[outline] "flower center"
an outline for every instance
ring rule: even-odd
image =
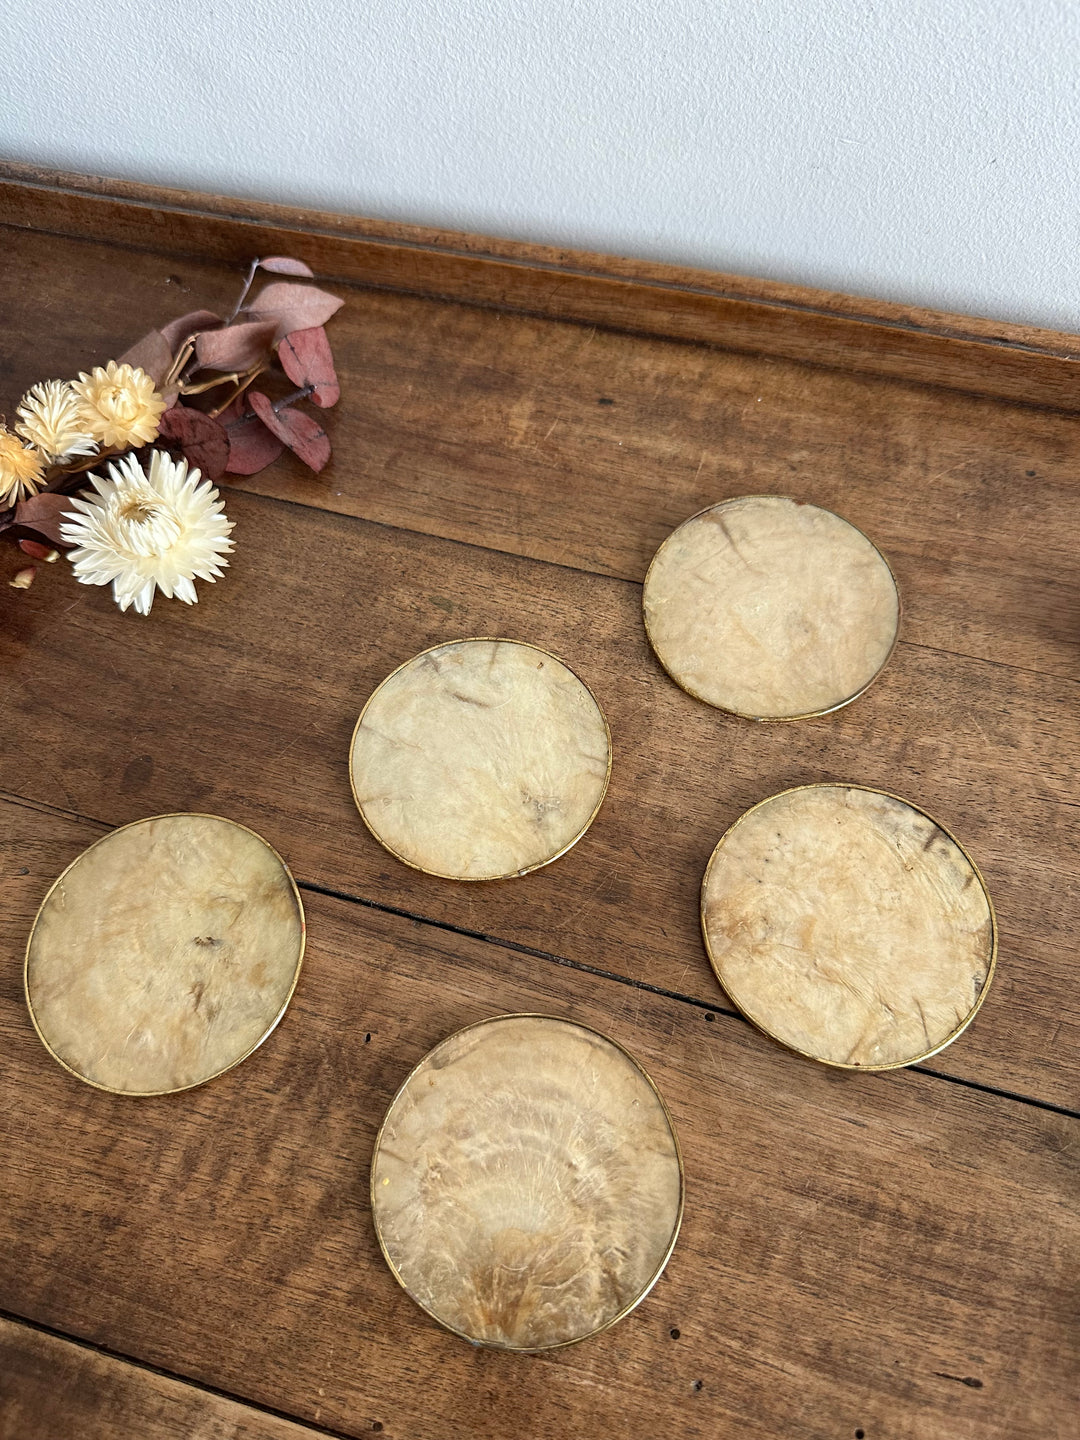
[[[164,511],[165,508],[145,499],[133,498],[123,502],[119,510],[119,516],[121,520],[137,524],[145,523]]]
[[[146,556],[165,553],[180,537],[182,527],[172,507],[151,495],[138,493],[121,496],[115,510],[115,519],[125,544],[134,554]]]
[[[107,386],[101,391],[100,408],[114,416],[117,420],[130,421],[139,410],[139,401],[127,388],[119,386]]]

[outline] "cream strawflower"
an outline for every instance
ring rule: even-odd
[[[14,504],[22,498],[36,493],[44,483],[42,458],[35,450],[24,445],[20,439],[0,425],[0,506],[5,508]]]
[[[15,428],[20,435],[40,452],[47,464],[95,454],[98,447],[81,416],[81,400],[69,383],[55,380],[38,383],[24,395],[17,410],[18,422]]]
[[[229,563],[223,557],[235,547],[229,536],[233,526],[225,515],[216,488],[201,479],[199,469],[188,473],[187,461],[174,461],[165,451],[152,451],[148,475],[132,454],[109,466],[109,479],[90,475],[95,491],[71,500],[75,511],[64,516],[59,530],[64,541],[77,547],[69,553],[78,580],[87,584],[112,584],[114,597],[123,611],[133,604],[138,613],[149,614],[156,587],[168,598],[175,596],[188,604],[197,603],[194,577],[213,582]]]
[[[71,386],[80,399],[80,418],[94,440],[105,447],[118,449],[141,446],[154,440],[158,433],[160,417],[165,408],[165,402],[156,392],[151,377],[140,369],[110,361],[105,368],[96,367],[89,376],[83,372]]]

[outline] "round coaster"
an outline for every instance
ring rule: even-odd
[[[643,602],[646,632],[660,661],[677,684],[693,696],[730,713],[758,720],[807,719],[844,706],[865,691],[887,662],[899,632],[899,599],[894,577],[884,557],[860,531],[832,512],[779,495],[732,498],[697,514],[674,531],[657,551],[644,582]]]
[[[738,1008],[768,1035],[804,1055],[843,1068],[886,1069],[911,1064],[940,1050],[965,1029],[985,997],[996,958],[996,924],[991,902],[978,869],[950,833],[917,808],[887,793],[863,787],[819,783],[783,792],[751,808],[725,833],[710,859],[702,886],[702,923],[706,947],[717,978]]]
[[[537,869],[560,856],[584,834],[596,816],[606,792],[612,759],[607,723],[591,692],[563,662],[535,646],[510,640],[468,639],[442,644],[409,660],[379,685],[363,709],[353,735],[349,767],[354,797],[367,828],[391,853],[413,867],[442,878],[477,880],[507,878]]]
[[[372,1214],[382,1252],[403,1289],[434,1319],[471,1342],[524,1352],[578,1342],[618,1321],[639,1303],[659,1277],[675,1245],[683,1208],[682,1163],[672,1121],[652,1081],[621,1046],[585,1026],[543,1015],[505,1015],[468,1027],[439,1044],[415,1068],[395,1096],[377,1137],[371,1171]]]
[[[265,841],[241,825],[206,814],[174,814],[141,820],[106,835],[81,854],[54,883],[38,911],[25,954],[25,990],[32,1020],[46,1047],[65,1068],[97,1088],[134,1096],[170,1093],[203,1083],[237,1064],[258,1046],[280,1021],[298,979],[306,931],[299,894],[285,863]]]

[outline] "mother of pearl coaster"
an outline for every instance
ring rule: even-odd
[[[208,814],[173,814],[141,820],[111,832],[84,851],[53,884],[39,910],[28,943],[25,966],[26,997],[36,1030],[50,1052],[66,1069],[98,1088],[129,1095],[161,1095],[201,1084],[239,1063],[265,1039],[281,1018],[298,980],[306,931],[299,894],[285,863],[265,841],[243,826]]]
[[[763,495],[731,499],[698,513],[673,532],[657,551],[645,580],[643,598],[646,632],[659,659],[676,683],[693,696],[730,713],[758,720],[803,719],[839,708],[863,693],[885,665],[898,636],[899,600],[894,577],[884,557],[859,530],[831,512],[781,496]]]
[[[818,784],[785,791],[752,807],[725,833],[710,859],[702,887],[702,922],[706,947],[717,978],[739,1009],[768,1035],[804,1055],[840,1067],[876,1070],[912,1064],[942,1049],[964,1030],[985,998],[996,960],[996,924],[990,898],[977,868],[951,834],[917,808],[885,792],[857,786]]]
[[[474,1343],[518,1351],[536,1351],[576,1342],[612,1325],[640,1303],[662,1272],[675,1244],[683,1209],[683,1167],[671,1117],[651,1080],[622,1047],[583,1025],[543,1015],[505,1015],[465,1028],[435,1047],[413,1070],[393,1100],[377,1136],[370,1174],[374,1224],[385,1258],[402,1287],[435,1320]]]
[[[366,826],[391,853],[411,866],[438,877],[466,880],[508,878],[542,867],[565,852],[585,833],[598,812],[607,787],[611,762],[610,734],[603,714],[589,689],[559,659],[531,645],[510,640],[468,639],[442,644],[409,660],[379,685],[363,709],[352,739],[350,771],[354,797]]]

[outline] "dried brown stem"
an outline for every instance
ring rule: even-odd
[[[288,407],[297,401],[306,398],[312,394],[315,387],[309,384],[293,392],[274,403],[272,407],[275,414]]]
[[[226,324],[231,324],[240,313],[252,285],[256,273],[261,262],[258,257],[251,261],[246,279],[235,307]]]
[[[261,364],[242,377],[237,377],[238,382],[233,391],[224,401],[208,412],[211,418],[216,418],[236,400],[254,381],[261,374],[269,367],[265,364]]]
[[[129,452],[119,449],[113,448],[100,451],[93,456],[85,457],[64,467],[43,486],[39,493],[51,493],[61,490],[69,479],[92,469],[103,462]]]
[[[175,384],[188,361],[194,353],[197,336],[191,336],[184,342],[173,359],[172,363],[160,386],[161,393],[165,392]]]
[[[180,395],[195,395],[206,392],[220,385],[234,383],[246,372],[233,372],[219,375],[215,378],[192,385],[182,384],[180,388]]]
[[[273,404],[272,408],[275,414],[290,406],[300,400],[306,398],[313,393],[315,387],[309,385],[293,392]],[[226,426],[227,430],[239,425],[247,423],[258,418],[253,411],[232,421]]]

